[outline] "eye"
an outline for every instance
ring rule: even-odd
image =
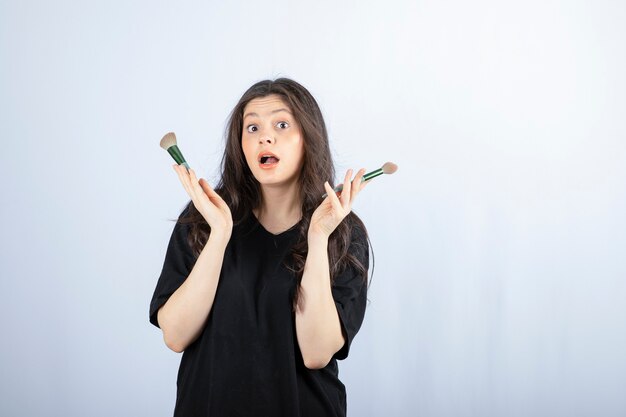
[[[280,122],[279,121],[278,126],[285,125],[285,127],[280,127],[283,129],[284,129],[290,125],[288,123],[283,121],[284,122]]]
[[[246,129],[249,133],[253,133],[257,131],[255,130],[251,130],[254,129],[259,129],[255,126],[257,125],[248,125]]]

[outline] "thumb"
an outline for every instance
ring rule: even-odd
[[[218,195],[204,178],[201,178],[199,181],[200,184],[203,189],[209,196],[213,196]]]
[[[205,179],[201,179],[201,180],[200,184],[203,189],[207,195],[208,198],[215,204],[221,207],[226,206],[225,202],[222,198],[209,184]]]

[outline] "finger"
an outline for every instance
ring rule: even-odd
[[[194,170],[190,168],[189,171],[188,169],[190,179],[194,181],[195,182],[197,182],[197,178]]]
[[[210,185],[204,178],[199,179],[199,183],[201,187],[208,196],[209,198],[214,199],[221,199],[221,197]]]
[[[200,178],[199,183],[199,184],[207,194],[212,194],[216,193],[214,191],[208,182],[204,178]]]
[[[177,168],[184,178],[187,186],[187,191],[197,209],[200,208],[202,203],[200,199],[201,199],[203,195],[206,195],[201,187],[194,171],[190,168],[181,165]]]
[[[197,195],[204,194],[205,194],[203,188],[200,184],[195,172],[193,169],[189,169],[190,179],[190,181],[192,185],[194,190],[197,194]]]
[[[349,205],[351,193],[351,179],[353,171],[352,169],[348,169],[344,178],[343,190],[342,191],[341,196],[340,198],[342,207],[346,208],[348,204]]]
[[[204,192],[199,184],[198,180],[194,171],[190,168],[188,170],[189,175],[190,187],[193,191],[195,199],[196,198],[197,198],[203,194],[204,194]],[[187,168],[182,168],[182,170],[186,169]]]
[[[327,199],[330,199],[331,204],[333,208],[334,209],[340,212],[343,210],[340,202],[339,199],[332,188],[328,182],[327,180],[324,184],[327,194]]]
[[[182,172],[180,166],[175,164],[174,168],[179,178],[179,179],[185,190],[191,197],[191,193],[190,186],[187,174]]]
[[[365,169],[363,168],[358,171],[357,175],[353,181],[352,188],[351,197],[350,202],[351,200],[351,203],[361,190],[362,179],[365,173]]]

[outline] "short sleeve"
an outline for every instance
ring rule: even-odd
[[[344,345],[333,357],[336,359],[345,359],[348,355],[351,343],[353,339],[359,330],[363,321],[367,302],[367,282],[360,272],[353,266],[348,266],[343,272],[335,277],[332,286],[332,292],[335,302],[340,320],[342,331],[346,340]],[[359,228],[353,228],[352,231],[351,241],[348,252],[357,258],[368,271],[369,268],[369,248],[365,232]]]
[[[157,313],[159,309],[180,286],[188,276],[195,262],[195,258],[188,243],[187,238],[189,226],[184,224],[176,223],[170,238],[161,272],[156,285],[149,308],[149,319],[152,324],[160,328],[157,318]]]

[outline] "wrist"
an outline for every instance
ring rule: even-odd
[[[328,245],[329,235],[326,234],[322,232],[317,232],[309,230],[307,238],[309,247],[313,245]]]
[[[218,228],[216,227],[211,229],[209,237],[222,242],[227,243],[230,239],[232,232],[232,226],[228,227],[229,226],[224,226],[226,227]]]

